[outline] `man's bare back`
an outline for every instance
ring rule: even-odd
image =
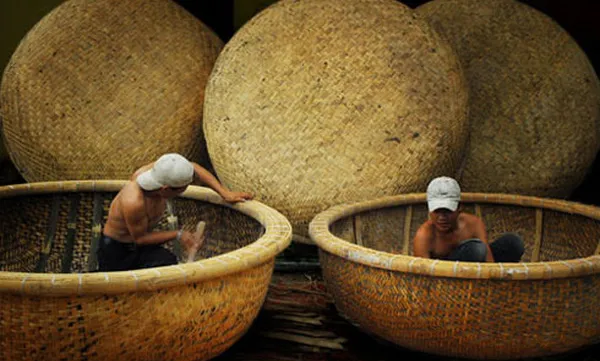
[[[150,232],[160,220],[166,208],[166,200],[159,197],[148,197],[144,195],[144,191],[134,182],[129,182],[117,195],[113,200],[110,207],[107,221],[104,227],[104,234],[116,240],[123,242],[134,242],[133,236],[130,234],[123,212],[123,208],[132,209],[143,209],[143,215],[146,219],[141,222],[147,225],[147,232]]]

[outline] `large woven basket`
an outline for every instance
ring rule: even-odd
[[[61,4],[32,28],[17,48],[5,70],[0,91],[0,102],[3,114],[2,126],[11,158],[25,179],[32,182],[72,179],[128,179],[131,171],[169,152],[177,152],[210,168],[202,130],[202,117],[205,85],[213,65],[222,47],[222,41],[207,27],[191,14],[171,0],[131,0],[123,1],[101,0],[70,0]]]
[[[334,297],[338,311],[366,331],[404,347],[440,355],[479,359],[509,359],[535,357],[561,353],[600,341],[600,246],[600,209],[570,202],[511,195],[464,193],[463,198],[465,211],[482,216],[491,239],[505,232],[517,232],[524,238],[526,249],[522,263],[475,263],[443,261],[412,257],[412,239],[417,229],[428,216],[424,194],[399,195],[355,204],[336,206],[318,215],[310,224],[310,235],[320,248],[320,258],[327,287]]]
[[[227,44],[219,56],[207,85],[204,113],[204,127],[209,155],[219,178],[232,188],[250,190],[261,201],[281,211],[292,222],[297,241],[307,236],[308,222],[319,212],[335,204],[406,192],[414,192],[425,187],[432,176],[456,173],[467,136],[467,97],[466,86],[455,54],[423,20],[417,18],[410,8],[394,0],[307,0],[299,1],[283,0],[267,8],[243,26]]]
[[[455,49],[461,62],[470,89],[469,102],[470,145],[467,150],[460,186],[466,191],[531,195],[543,197],[567,197],[582,182],[600,147],[600,85],[596,74],[586,55],[574,40],[554,21],[542,13],[520,2],[511,0],[435,0],[418,7],[415,11],[430,23]]]
[[[274,266],[274,257],[288,245],[291,239],[291,226],[280,213],[255,201],[250,201],[232,206],[223,203],[219,195],[206,188],[192,186],[180,197],[173,200],[167,222],[162,222],[160,227],[170,227],[176,223],[190,230],[200,219],[207,222],[207,241],[201,250],[203,260],[171,266],[120,272],[86,272],[95,269],[95,258],[91,256],[111,199],[124,183],[111,181],[37,183],[0,187],[0,350],[1,360],[206,360],[219,354],[232,345],[248,329],[263,303]]]

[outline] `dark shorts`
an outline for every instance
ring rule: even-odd
[[[98,271],[119,271],[139,269],[173,265],[178,263],[175,255],[161,245],[146,245],[142,246],[131,243],[126,243],[115,240],[102,234],[98,247],[97,256],[99,268]]]
[[[512,233],[505,233],[489,244],[495,262],[519,262],[524,252],[524,243],[519,235]],[[487,254],[487,246],[479,239],[474,238],[462,241],[458,247],[451,252],[448,256],[442,259],[453,261],[478,262],[485,262]]]

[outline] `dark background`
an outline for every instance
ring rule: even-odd
[[[521,0],[521,2],[531,6],[542,12],[557,22],[573,37],[587,55],[598,73],[600,68],[600,0]],[[215,31],[224,42],[228,41],[240,27],[254,15],[276,1],[272,0],[174,0]],[[19,41],[34,24],[63,0],[3,0],[0,4],[0,50],[0,68],[3,69]],[[586,178],[569,199],[588,204],[600,205],[600,191],[595,189],[600,179],[600,162],[597,158]],[[18,183],[23,182],[8,159],[0,164],[0,184]],[[428,1],[426,0],[403,0],[402,3],[414,8]]]

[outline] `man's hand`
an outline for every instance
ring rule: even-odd
[[[242,192],[226,191],[223,196],[223,198],[226,202],[231,203],[235,203],[243,201],[250,200],[254,197],[253,196],[252,194],[246,192]]]
[[[206,223],[203,221],[199,221],[196,227],[196,232],[192,235],[193,239],[192,245],[186,246],[187,256],[187,263],[195,261],[196,254],[205,241],[205,227]]]
[[[196,246],[196,240],[195,235],[188,231],[183,231],[181,235],[180,240],[181,245],[185,248],[186,252],[189,253],[191,249],[195,248]]]

